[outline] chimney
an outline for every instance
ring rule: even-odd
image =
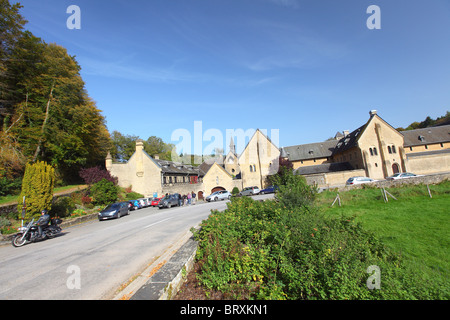
[[[137,140],[136,141],[136,152],[141,151],[144,149],[144,145],[143,140],[139,139]]]
[[[369,115],[370,113],[370,117],[374,117],[372,116],[377,115],[377,110],[370,110]]]
[[[159,155],[155,154],[157,155],[154,155],[154,159],[157,160],[159,160]]]
[[[343,133],[344,137],[348,136],[350,132],[349,130],[344,130]]]

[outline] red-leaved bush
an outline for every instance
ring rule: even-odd
[[[118,181],[118,178],[116,177],[111,176],[110,172],[106,170],[101,168],[100,166],[96,166],[96,167],[89,168],[85,168],[81,169],[79,173],[80,177],[84,180],[86,184],[91,185],[95,184],[103,179],[105,179],[117,185]]]

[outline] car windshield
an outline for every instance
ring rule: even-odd
[[[116,209],[120,206],[119,205],[118,203],[113,203],[115,204],[111,204],[107,206],[104,210],[111,210]]]

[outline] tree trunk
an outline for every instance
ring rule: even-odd
[[[52,94],[54,89],[54,82],[53,82],[49,95],[48,102],[47,100],[46,112],[43,124],[42,125],[41,131],[41,135],[39,139],[37,147],[33,158],[33,162],[36,162],[38,154],[39,154],[41,147],[43,137],[46,124],[48,120],[49,114],[50,103],[52,98]]]

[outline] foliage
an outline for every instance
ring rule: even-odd
[[[124,162],[129,160],[135,151],[136,147],[136,142],[139,138],[138,136],[130,135],[124,135],[117,131],[113,131],[111,135],[112,143],[111,155],[113,159],[120,162]],[[154,136],[150,136],[147,140],[143,141],[144,147],[144,151],[151,156],[155,156],[158,155],[160,159],[167,160],[171,160],[171,153],[174,146],[171,144],[166,144],[161,138]]]
[[[117,184],[118,180],[117,177],[112,177],[109,171],[106,170],[101,168],[100,166],[95,166],[97,167],[88,168],[84,168],[80,170],[79,174],[86,184],[91,185],[95,184],[103,179],[105,179],[115,184]]]
[[[10,179],[6,178],[8,177],[2,176],[4,177],[0,177],[0,197],[3,196],[13,193],[17,191],[20,191],[22,182],[20,178]]]
[[[411,130],[430,127],[443,125],[450,124],[450,112],[448,111],[447,111],[445,116],[438,117],[435,119],[433,119],[429,116],[427,116],[425,120],[421,122],[417,122],[417,121],[410,124],[406,129],[402,128],[397,128],[397,130],[402,131],[407,130]]]
[[[26,203],[26,219],[39,216],[41,210],[45,209],[50,211],[52,206],[54,182],[55,179],[54,168],[43,161],[39,161],[33,164],[27,164],[26,167],[24,177],[22,183],[22,190],[18,200],[18,207],[19,215],[22,211],[23,197],[25,197]]]
[[[109,181],[103,178],[102,180],[94,184],[91,188],[92,202],[96,205],[100,205],[104,206],[117,201],[119,191],[118,187],[114,185],[114,183]]]
[[[69,55],[64,47],[54,44],[48,44],[28,31],[24,31],[25,20],[19,13],[20,4],[11,6],[7,0],[2,0],[0,7],[0,46],[0,176],[13,177],[21,176],[26,163],[38,160],[46,161],[51,164],[66,182],[79,179],[77,173],[81,167],[89,167],[103,163],[111,144],[104,118],[86,92],[84,83],[80,74],[80,67],[74,57]]]
[[[285,176],[286,185],[281,185],[277,200],[259,202],[247,197],[233,198],[224,212],[213,211],[209,218],[202,222],[201,229],[194,234],[199,244],[196,257],[201,270],[197,276],[202,285],[208,288],[222,291],[227,298],[238,299],[448,299],[434,286],[428,289],[415,270],[408,267],[400,256],[384,245],[382,241],[366,229],[351,216],[339,215],[333,216],[325,214],[313,206],[311,196],[305,196],[294,200],[293,193],[306,191],[311,195],[313,191],[307,190],[301,179]],[[381,290],[368,290],[367,285],[368,275],[367,268],[374,265],[381,269]]]
[[[72,213],[75,208],[75,202],[73,198],[72,197],[64,196],[65,197],[60,197],[54,201],[50,214],[53,217],[58,217],[63,218],[68,217]]]
[[[240,194],[238,193],[240,192],[238,187],[234,187],[232,190],[231,194],[232,192],[232,195]]]

